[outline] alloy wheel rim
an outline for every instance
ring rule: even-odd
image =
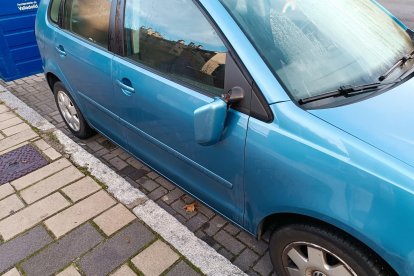
[[[69,97],[66,93],[62,91],[58,91],[57,95],[58,103],[59,108],[62,114],[64,119],[69,126],[73,131],[78,132],[80,129],[80,122],[78,114],[75,107],[73,103]]]
[[[290,244],[284,249],[282,259],[283,257],[283,266],[288,275],[293,276],[357,276],[357,274],[353,271],[351,267],[336,255],[324,248],[314,244],[306,242],[296,242]]]

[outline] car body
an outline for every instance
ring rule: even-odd
[[[50,0],[41,0],[36,26],[36,33],[47,79],[52,89],[54,82],[59,81],[67,88],[89,125],[135,156],[192,195],[252,234],[260,236],[268,224],[307,220],[331,226],[348,234],[381,257],[400,275],[412,275],[414,271],[414,222],[411,218],[414,210],[414,139],[412,102],[414,102],[414,81],[408,71],[403,80],[374,95],[356,99],[344,97],[344,103],[300,105],[280,78],[276,77],[265,57],[222,2],[215,0],[201,0],[192,2],[211,24],[227,48],[224,83],[219,85],[223,92],[244,91],[243,99],[224,101],[218,95],[206,94],[201,86],[174,77],[182,70],[176,68],[173,75],[163,74],[165,64],[141,64],[126,57],[123,42],[129,34],[123,27],[126,20],[121,12],[125,7],[125,1],[107,1],[110,6],[107,47],[101,45],[100,38],[92,40],[69,31],[62,15],[54,21],[49,18]],[[174,46],[168,46],[169,55],[188,51],[195,55],[209,55],[210,64],[204,64],[204,74],[210,65],[216,69],[224,63],[217,47],[209,51],[176,39]],[[159,43],[163,35],[141,25],[140,32]],[[217,72],[212,80],[203,81],[203,85],[220,82]],[[402,23],[388,14],[402,30],[409,31]],[[285,9],[294,9],[293,1],[286,1]],[[57,8],[62,12],[64,8],[61,3]]]

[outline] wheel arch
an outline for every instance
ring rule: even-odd
[[[344,230],[332,224],[322,220],[312,217],[300,214],[292,213],[277,213],[266,216],[261,222],[258,226],[257,233],[258,240],[266,233],[274,232],[273,231],[288,225],[295,224],[306,224],[318,226],[336,233],[339,233],[345,237],[353,241],[354,244],[372,256],[376,259],[381,261],[386,266],[386,270],[391,272],[393,276],[398,274],[395,269],[380,255],[365,243],[353,235],[350,234]]]
[[[48,85],[52,92],[53,94],[53,89],[56,82],[61,82],[61,80],[54,74],[50,72],[46,73],[46,78]]]

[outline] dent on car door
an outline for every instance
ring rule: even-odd
[[[236,222],[241,223],[243,211],[243,191],[244,147],[249,116],[234,109],[229,109],[220,141],[212,145],[204,146],[196,142],[194,132],[194,111],[212,102],[215,97],[220,97],[235,83],[229,81],[228,74],[231,59],[225,46],[215,30],[192,0],[151,1],[135,0],[126,0],[124,27],[122,31],[125,35],[125,56],[114,57],[114,79],[116,96],[120,103],[119,110],[121,120],[128,130],[128,138],[130,151],[189,192],[202,200]],[[250,107],[251,88],[242,77],[240,86],[244,86],[246,91],[244,106]]]

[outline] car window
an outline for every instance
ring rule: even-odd
[[[146,65],[171,77],[185,82],[216,95],[222,95],[224,87],[224,79],[227,50],[217,33],[192,0],[154,0],[150,1],[140,0],[127,0],[125,12],[125,41],[126,57]]]
[[[61,0],[52,0],[51,4],[50,13],[50,18],[52,22],[57,23],[58,23],[59,14],[59,10],[61,2]]]
[[[64,21],[64,28],[81,36],[98,45],[108,48],[108,34],[111,5],[111,0],[67,0],[65,4]]]

